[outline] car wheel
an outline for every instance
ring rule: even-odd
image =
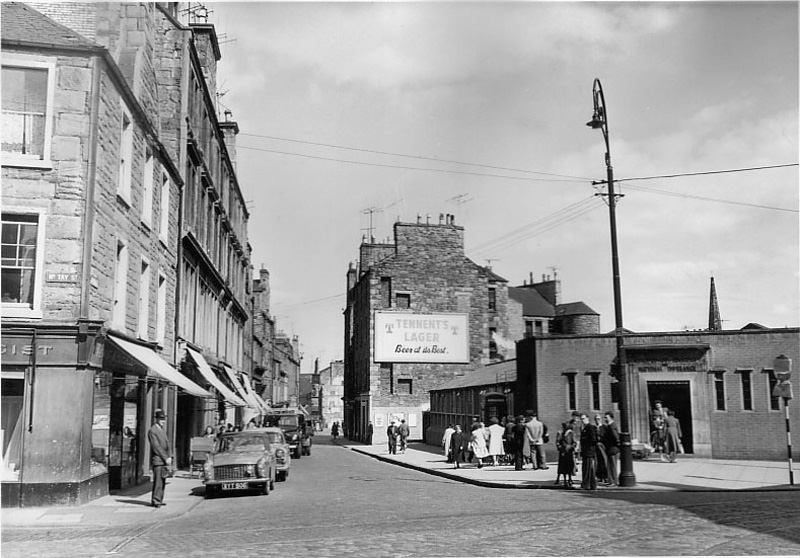
[[[216,497],[217,496],[217,492],[215,488],[213,486],[207,485],[205,488],[205,499],[212,499]]]
[[[300,459],[302,454],[302,451],[300,447],[298,446],[294,453],[294,457],[297,459]]]
[[[270,489],[273,490],[274,490],[275,486],[275,477],[274,475],[272,479],[270,479]]]
[[[270,493],[271,486],[270,485],[270,479],[266,479],[268,480],[265,482],[261,492],[264,495],[269,495]]]

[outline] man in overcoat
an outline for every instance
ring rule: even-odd
[[[165,429],[166,417],[165,413],[160,409],[155,412],[154,423],[148,431],[148,440],[150,444],[150,462],[152,470],[153,483],[151,501],[151,505],[156,508],[166,505],[163,501],[168,469],[172,464],[171,449],[170,443]]]

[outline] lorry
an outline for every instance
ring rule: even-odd
[[[268,415],[266,415],[265,420],[267,426],[279,427],[283,432],[293,457],[298,459],[303,455],[310,455],[311,439],[313,436],[313,428],[311,423],[307,422],[304,414],[299,410],[288,408],[286,409],[272,409]]]

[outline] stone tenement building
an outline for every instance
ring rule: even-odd
[[[142,482],[149,471],[147,431],[157,407],[169,414],[168,431],[175,444],[178,466],[188,461],[190,439],[219,418],[233,421],[265,409],[251,388],[245,339],[251,271],[246,208],[235,174],[233,151],[236,123],[217,121],[215,78],[219,52],[213,25],[180,21],[177,3],[36,3],[32,5],[4,2],[2,8],[3,140],[2,144],[3,244],[2,280],[3,388],[2,506],[74,504]]]
[[[319,372],[322,395],[322,415],[324,423],[329,428],[334,422],[338,422],[341,428],[344,420],[343,406],[344,388],[344,363],[342,360],[330,361],[330,365]]]
[[[391,421],[405,419],[411,430],[411,438],[422,438],[422,412],[428,408],[429,391],[442,383],[504,356],[494,340],[509,337],[509,301],[507,281],[467,258],[464,253],[464,229],[456,224],[452,215],[436,224],[399,222],[394,225],[394,242],[384,244],[362,243],[358,270],[351,266],[347,274],[347,304],[345,312],[344,391],[344,422],[349,438],[365,441],[369,422],[374,426],[373,444],[386,441],[386,428]],[[514,321],[522,322],[519,314]]]

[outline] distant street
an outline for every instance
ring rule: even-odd
[[[184,516],[163,523],[125,529],[69,526],[38,530],[3,529],[3,556],[100,556],[109,553],[126,556],[387,556],[563,556],[602,555],[797,555],[800,551],[800,495],[796,492],[679,493],[603,491],[593,494],[560,491],[491,489],[462,484],[378,461],[334,444],[324,435],[316,435],[312,455],[293,462],[290,477],[268,496],[252,495],[206,500]]]

